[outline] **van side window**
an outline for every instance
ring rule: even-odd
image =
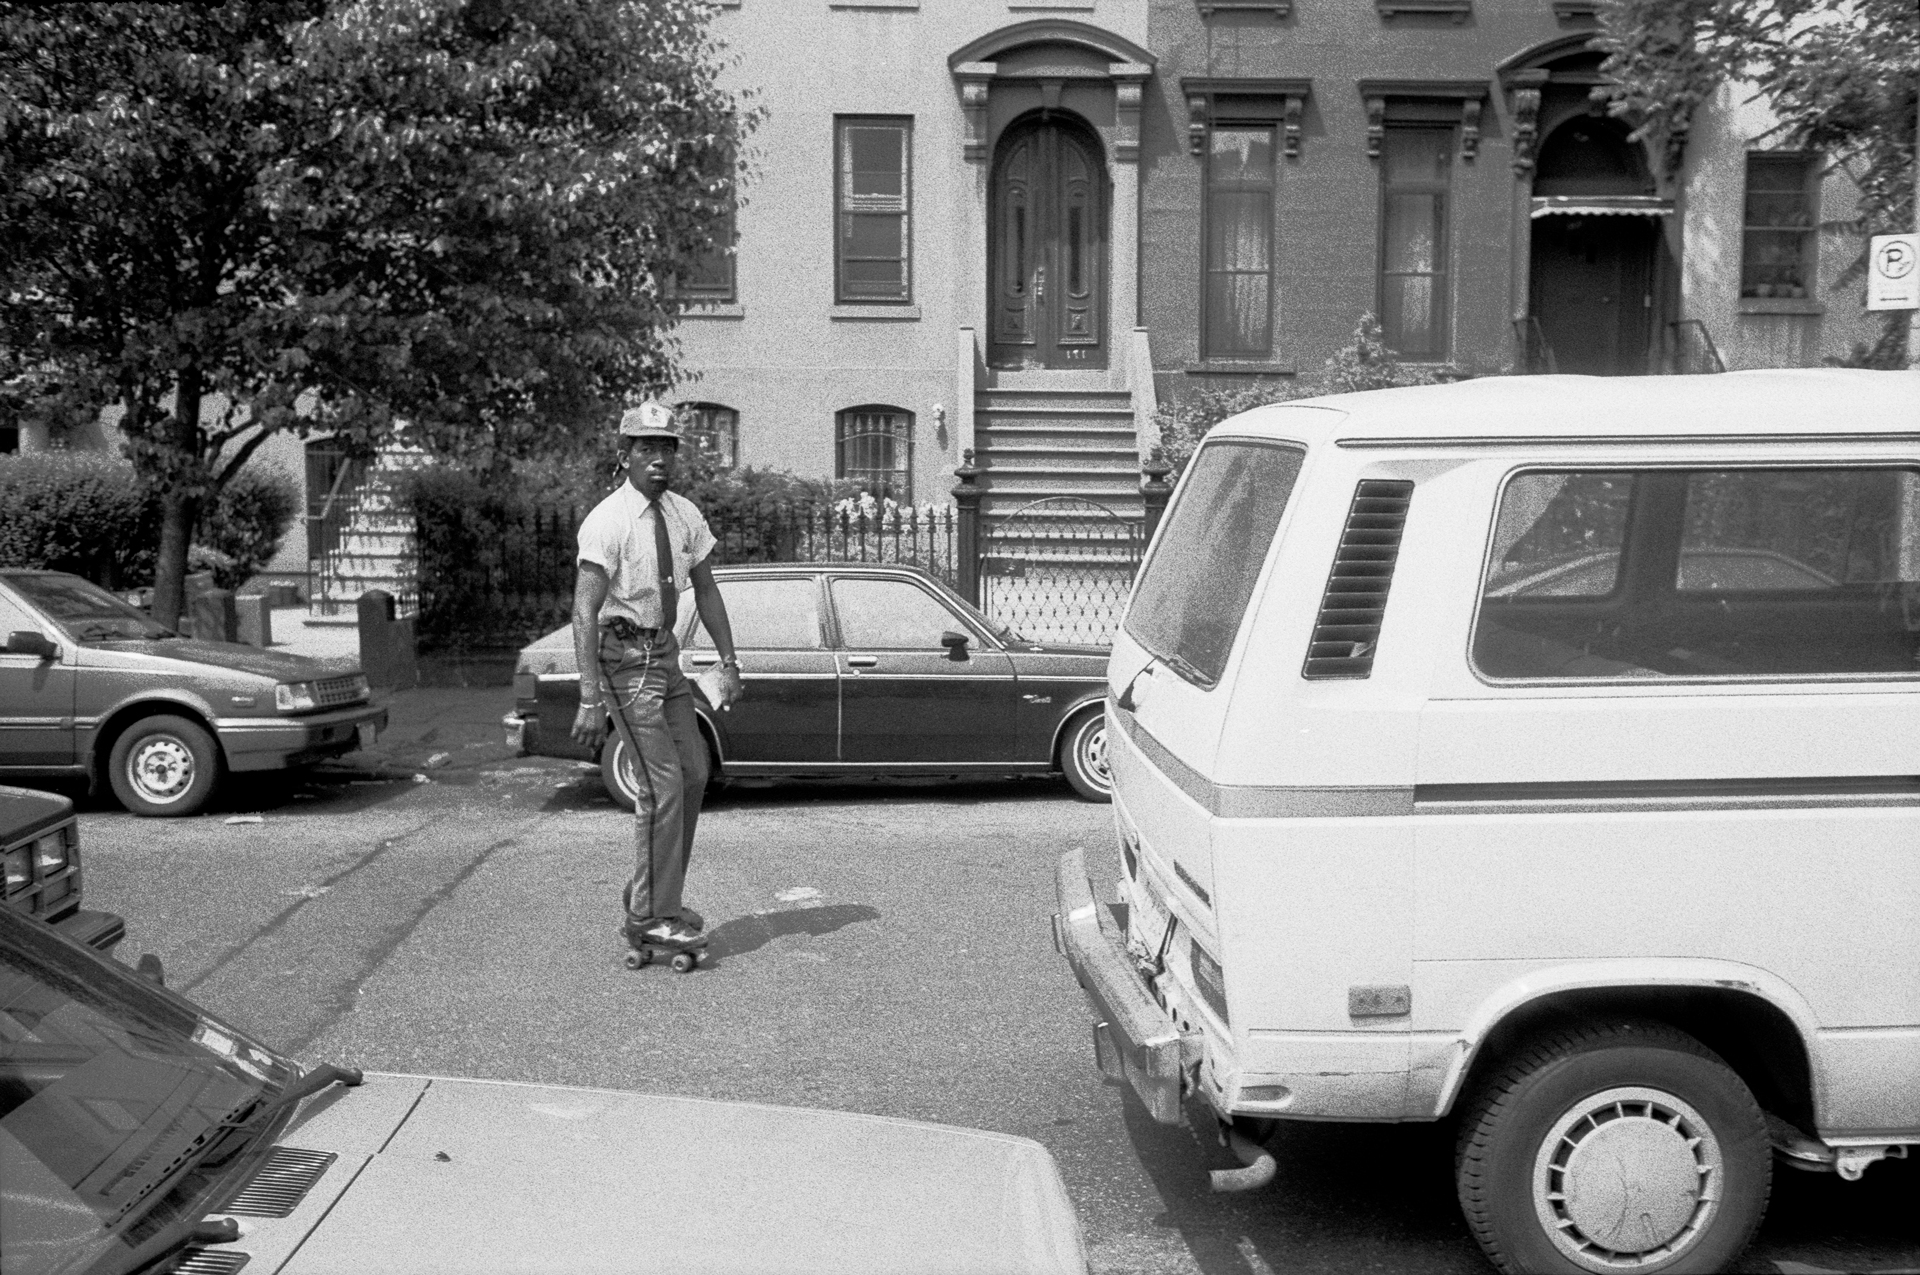
[[[1250,440],[1221,439],[1204,444],[1194,457],[1135,586],[1123,627],[1144,648],[1186,680],[1211,688],[1218,681],[1305,456],[1300,448]]]
[[[1488,677],[1526,679],[1884,675],[1920,672],[1920,471],[1906,468],[1823,468],[1524,473],[1510,480],[1502,494],[1473,639],[1473,665]]]

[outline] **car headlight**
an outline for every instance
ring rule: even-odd
[[[363,674],[357,674],[352,679],[350,685],[351,697],[356,700],[369,698],[371,693],[370,686],[367,677]]]
[[[275,705],[277,710],[283,712],[311,711],[317,706],[312,682],[278,684],[275,688]]]
[[[29,846],[22,846],[7,851],[0,858],[3,863],[4,892],[10,894],[26,887],[31,879],[31,852]]]
[[[34,844],[34,857],[39,874],[42,879],[65,869],[68,863],[68,851],[65,838],[61,831],[57,830],[39,837]]]

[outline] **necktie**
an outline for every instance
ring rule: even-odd
[[[662,501],[657,499],[652,502],[654,546],[656,555],[662,619],[661,627],[670,632],[675,628],[677,616],[677,591],[674,579],[673,555]]]

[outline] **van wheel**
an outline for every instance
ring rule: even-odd
[[[1077,795],[1087,801],[1106,802],[1111,800],[1113,786],[1108,753],[1108,728],[1104,710],[1100,709],[1086,714],[1067,728],[1061,747],[1060,765],[1067,781]]]
[[[157,715],[138,720],[117,737],[109,754],[108,777],[114,795],[128,811],[136,815],[175,817],[197,813],[209,800],[220,778],[221,754],[214,738],[196,723],[174,715]]]
[[[600,764],[604,784],[609,794],[618,805],[630,812],[635,808],[638,784],[638,778],[635,768],[636,758],[616,730],[608,734],[601,749]]]
[[[1747,1086],[1717,1055],[1683,1032],[1653,1022],[1621,1022],[1556,1031],[1535,1042],[1487,1082],[1463,1117],[1456,1159],[1457,1190],[1467,1222],[1493,1266],[1511,1273],[1714,1272],[1726,1269],[1749,1242],[1767,1207],[1772,1165],[1764,1117]]]

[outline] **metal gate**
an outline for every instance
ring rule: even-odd
[[[1146,541],[1144,519],[1077,497],[1048,497],[983,522],[980,544],[980,588],[982,609],[1032,641],[1111,645]]]

